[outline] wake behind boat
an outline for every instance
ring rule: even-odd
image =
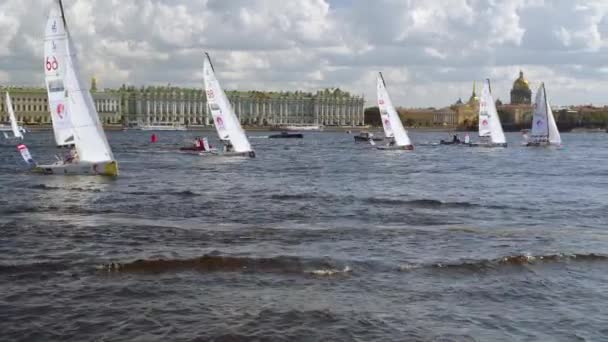
[[[215,75],[214,69],[209,57],[208,53],[205,53],[204,67],[203,71],[207,102],[213,118],[215,128],[221,141],[224,145],[221,155],[226,156],[244,156],[255,157],[255,153],[251,146],[229,101],[225,93]]]
[[[377,100],[385,135],[387,141],[387,145],[379,145],[375,148],[382,150],[413,150],[413,146],[393,105],[389,95],[381,72],[379,72],[377,78]],[[371,145],[375,145],[374,140],[370,140]]]
[[[526,139],[525,144],[527,146],[548,146],[552,145],[557,146],[561,146],[561,138],[554,116],[550,107],[545,88],[544,83],[541,83],[538,91],[536,97],[532,121],[531,136],[531,140]]]
[[[497,111],[496,106],[491,93],[490,80],[486,79],[481,95],[479,113],[479,133],[480,141],[468,144],[469,146],[478,147],[507,147],[506,139],[502,127]]]
[[[45,57],[44,64],[48,98],[56,144],[61,147],[68,147],[71,151],[63,158],[56,157],[58,162],[45,165],[34,165],[31,171],[47,174],[80,174],[118,176],[118,165],[115,160],[100,122],[93,100],[89,91],[85,86],[79,73],[79,66],[75,47],[68,29],[61,0],[56,0],[50,12],[46,27],[45,38]]]

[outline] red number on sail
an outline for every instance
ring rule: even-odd
[[[58,69],[58,62],[56,58],[53,55],[52,60],[48,57],[46,59],[46,63],[45,63],[47,71],[56,70]]]
[[[212,98],[214,97],[214,94],[212,90],[211,89],[207,91],[207,97]]]

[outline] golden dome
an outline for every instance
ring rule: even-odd
[[[519,77],[514,81],[513,85],[513,89],[528,90],[530,90],[529,83],[524,77],[523,72],[524,71],[520,71]]]

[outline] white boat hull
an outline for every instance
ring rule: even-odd
[[[32,168],[32,172],[46,174],[76,175],[91,175],[114,176],[118,176],[118,165],[116,161],[108,161],[96,163],[86,162],[72,163],[68,164],[58,163],[46,165],[37,165]]]
[[[149,131],[186,131],[187,129],[186,127],[178,126],[143,126],[138,128],[140,129],[138,130]]]

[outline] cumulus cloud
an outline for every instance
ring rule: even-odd
[[[79,51],[84,77],[96,76],[102,86],[116,87],[122,84],[168,84],[202,88],[201,74],[203,51],[209,51],[223,85],[229,89],[288,90],[314,90],[325,87],[339,87],[364,96],[371,105],[375,100],[375,72],[383,71],[394,103],[407,106],[443,106],[470,95],[472,81],[492,77],[495,96],[507,101],[510,87],[521,68],[534,87],[544,80],[556,104],[607,103],[603,91],[608,85],[608,1],[602,0],[382,0],[375,1],[313,0],[290,1],[273,0],[64,0],[68,23]],[[3,84],[42,85],[43,28],[52,0],[4,0],[0,6],[0,80]]]

